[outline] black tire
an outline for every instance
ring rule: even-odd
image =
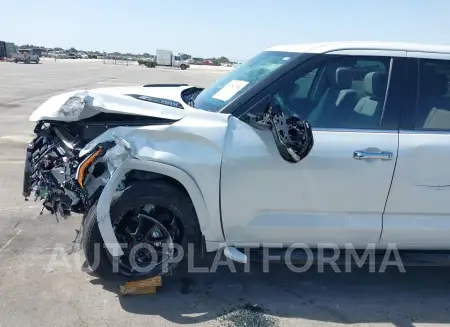
[[[180,66],[181,70],[186,70],[187,66],[184,64],[183,64]]]
[[[170,264],[167,271],[171,271],[179,265],[184,265],[187,257],[188,243],[195,243],[195,250],[200,250],[200,230],[195,210],[189,196],[183,190],[176,186],[163,180],[155,180],[150,182],[138,181],[133,183],[126,188],[120,197],[117,198],[111,203],[110,214],[113,226],[123,214],[134,207],[148,204],[152,204],[162,206],[171,209],[179,220],[182,230],[181,237],[177,242],[183,249],[185,254],[182,261],[176,264]],[[97,203],[91,207],[84,220],[82,244],[86,260],[91,271],[101,278],[108,279],[120,274],[114,274],[111,257],[105,248],[96,219]],[[142,275],[134,276],[126,276],[128,280],[147,278],[154,276],[161,275],[162,271],[156,268],[151,271]],[[96,252],[98,252],[98,257],[96,262]]]
[[[39,60],[40,61],[38,57],[35,62],[37,64],[39,64]]]

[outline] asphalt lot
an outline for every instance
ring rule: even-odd
[[[336,273],[331,270],[319,274],[314,268],[303,274],[294,274],[282,265],[270,266],[270,273],[264,274],[258,265],[252,267],[252,273],[232,273],[224,268],[213,274],[195,274],[187,276],[172,276],[165,279],[162,289],[156,295],[121,298],[117,294],[119,281],[103,281],[82,270],[83,257],[78,253],[67,255],[79,221],[79,216],[57,223],[53,216],[39,214],[39,203],[24,201],[21,195],[22,174],[25,145],[31,135],[33,124],[27,121],[34,108],[50,96],[67,90],[108,86],[135,85],[156,82],[183,82],[206,86],[223,73],[219,71],[152,69],[134,66],[115,66],[94,62],[46,61],[38,65],[0,63],[0,109],[2,113],[0,125],[0,252],[0,327],[7,326],[175,326],[182,325],[240,327],[345,325],[372,326],[424,326],[450,323],[450,268],[407,268],[407,273],[400,273],[394,267],[385,273],[370,273],[365,269],[357,269],[350,273]]]

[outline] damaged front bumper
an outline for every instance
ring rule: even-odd
[[[80,152],[80,158],[91,152],[100,144],[113,141],[115,145],[107,151],[101,159],[107,165],[107,172],[102,176],[101,183],[104,185],[97,201],[96,217],[99,228],[104,244],[111,256],[116,257],[121,257],[124,253],[118,240],[115,234],[110,215],[110,207],[111,203],[116,196],[119,196],[124,187],[124,183],[128,172],[134,169],[138,169],[144,170],[149,163],[143,163],[142,160],[136,158],[137,151],[136,146],[137,141],[134,133],[129,134],[130,129],[126,127],[119,127],[107,131],[86,145]]]
[[[31,194],[32,183],[32,179],[31,178],[33,173],[32,166],[32,156],[34,148],[34,140],[28,144],[26,152],[25,163],[23,180],[23,184],[22,195],[26,198],[28,198]]]
[[[110,217],[110,205],[116,192],[124,178],[127,171],[127,159],[125,159],[113,172],[109,180],[104,187],[97,204],[97,221],[101,235],[103,239],[105,246],[113,257],[118,257],[124,254],[115,234]]]
[[[100,143],[111,140],[115,142],[115,146],[106,152],[102,159],[107,165],[107,177],[102,179],[104,186],[97,202],[97,221],[101,235],[103,239],[105,246],[113,257],[118,257],[124,254],[116,237],[109,213],[110,209],[110,205],[114,197],[121,188],[121,184],[124,180],[129,169],[127,163],[129,159],[133,158],[131,145],[119,135],[118,137],[113,130],[87,144],[85,148],[80,151],[80,157],[90,152]]]

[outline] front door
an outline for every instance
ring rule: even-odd
[[[397,96],[391,85],[401,82],[405,77],[404,58],[386,55],[378,56],[340,54],[336,56],[326,55],[305,64],[288,74],[249,102],[248,111],[255,113],[261,111],[267,95],[286,112],[291,112],[310,121],[313,128],[315,144],[310,154],[303,161],[294,164],[284,161],[279,154],[269,131],[255,129],[238,118],[232,116],[224,150],[221,179],[221,204],[223,229],[228,243],[281,243],[285,246],[299,242],[315,246],[319,243],[332,243],[340,247],[350,242],[356,247],[363,247],[379,241],[382,228],[382,217],[390,187],[397,156],[398,134]]]

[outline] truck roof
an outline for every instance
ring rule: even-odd
[[[346,50],[384,50],[403,51],[418,52],[441,53],[450,54],[450,46],[446,45],[427,44],[413,43],[391,42],[363,41],[346,41],[344,42],[335,42],[313,43],[296,44],[275,46],[268,49],[265,51],[281,51],[299,53],[325,53],[333,51]]]

